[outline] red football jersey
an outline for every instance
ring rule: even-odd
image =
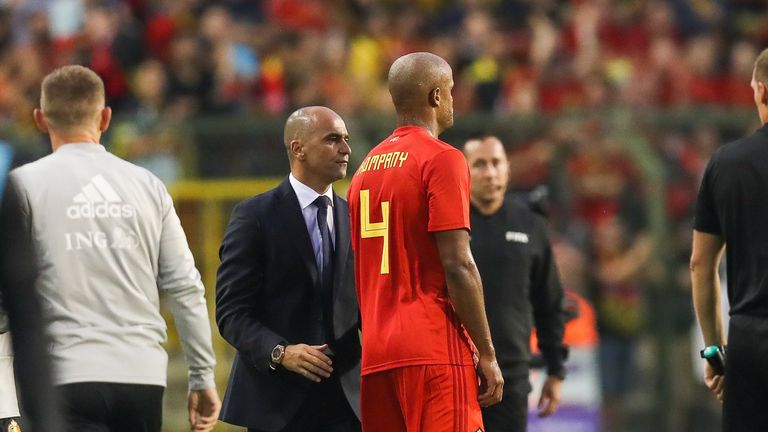
[[[352,179],[348,195],[352,232],[352,245],[355,252],[356,285],[362,318],[362,375],[402,366],[436,364],[472,365],[471,343],[458,318],[448,295],[444,271],[432,232],[459,229],[469,229],[469,171],[465,158],[460,151],[432,136],[420,126],[400,127],[369,153]]]

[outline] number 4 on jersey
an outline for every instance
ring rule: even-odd
[[[388,234],[389,210],[390,205],[389,201],[385,201],[381,202],[381,206],[382,222],[370,223],[370,190],[360,190],[361,238],[368,238],[383,237],[383,242],[381,263],[380,274],[389,274],[389,260],[388,247],[389,243]]]

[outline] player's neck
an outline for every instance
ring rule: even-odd
[[[84,131],[72,133],[64,135],[57,133],[53,131],[49,131],[49,135],[51,143],[51,147],[53,152],[57,151],[61,146],[69,144],[99,144],[101,134],[89,131]]]
[[[397,127],[415,126],[420,127],[425,129],[429,132],[431,136],[436,138],[439,134],[439,128],[436,119],[425,119],[420,116],[416,116],[408,113],[399,113],[397,120]]]

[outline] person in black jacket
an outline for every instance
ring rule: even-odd
[[[291,175],[276,188],[239,203],[234,209],[220,249],[221,263],[217,273],[216,314],[220,333],[237,351],[221,413],[223,421],[247,427],[249,431],[320,432],[351,432],[360,430],[359,413],[360,371],[359,312],[354,287],[354,264],[351,250],[348,204],[333,192],[331,184],[345,176],[350,151],[346,126],[336,113],[326,107],[306,107],[293,112],[286,122],[284,143],[289,156]]]
[[[7,177],[7,171],[13,164],[13,149],[8,145],[0,142],[0,194],[3,198],[0,210],[0,315],[7,317],[7,326],[3,324],[3,330],[10,330],[13,350],[16,385],[25,415],[22,421],[25,431],[57,432],[63,429],[57,395],[52,384],[51,362],[46,348],[49,341],[44,329],[45,324],[40,300],[35,289],[35,283],[38,273],[36,255],[32,244],[29,226],[25,223],[15,186]],[[11,425],[3,424],[4,430]]]
[[[545,220],[525,205],[505,197],[508,180],[508,160],[503,146],[498,138],[490,136],[480,139],[472,139],[466,142],[464,149],[471,175],[471,247],[483,282],[486,309],[498,360],[505,379],[504,398],[500,404],[483,409],[483,418],[487,432],[502,431],[525,431],[527,423],[527,403],[529,391],[530,341],[532,326],[536,326],[540,350],[546,363],[547,377],[544,382],[539,403],[539,416],[549,416],[556,411],[560,402],[561,383],[565,376],[563,337],[564,329],[563,292],[555,266]]]

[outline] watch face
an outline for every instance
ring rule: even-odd
[[[284,351],[284,347],[281,345],[276,345],[272,351],[271,356],[273,362],[278,362],[282,358]]]

